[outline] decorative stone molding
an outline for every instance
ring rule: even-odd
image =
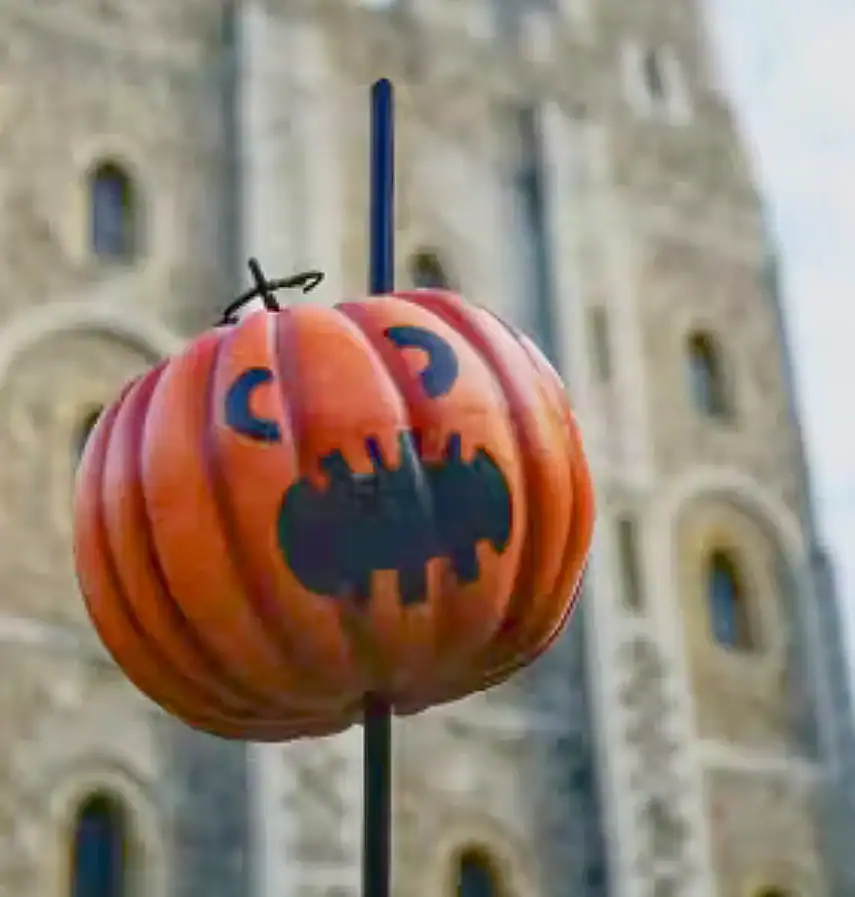
[[[675,759],[681,748],[673,732],[672,720],[675,708],[667,693],[667,681],[673,674],[654,643],[648,639],[638,636],[622,647],[622,663],[625,667],[624,685],[621,696],[629,721],[625,738],[635,757],[631,777],[637,789],[636,811],[637,823],[643,833],[641,853],[636,857],[637,872],[651,882],[658,876],[664,875],[683,880],[689,872],[688,846],[689,830],[681,799],[686,785],[675,771]]]
[[[118,799],[125,813],[129,827],[126,858],[130,877],[128,897],[164,897],[168,894],[167,841],[168,830],[152,799],[152,794],[143,782],[125,766],[104,760],[79,766],[55,787],[50,802],[50,815],[52,827],[52,839],[56,847],[54,862],[45,865],[53,870],[54,885],[45,894],[64,895],[71,875],[69,864],[71,853],[69,847],[73,832],[74,816],[80,805],[91,795],[105,793]]]
[[[806,545],[804,534],[796,517],[778,497],[753,478],[734,468],[698,466],[685,475],[664,482],[657,491],[656,501],[653,505],[651,523],[656,530],[666,537],[673,532],[682,510],[692,502],[710,496],[734,496],[738,503],[754,511],[757,516],[768,524],[780,542],[781,550],[790,558],[795,560],[805,557]]]
[[[417,889],[418,897],[443,897],[456,892],[456,862],[462,852],[468,849],[478,850],[491,859],[498,877],[501,897],[540,897],[544,893],[531,852],[518,843],[499,823],[489,817],[469,812],[455,813],[442,821],[441,828],[443,835],[431,852],[431,860],[426,864],[423,881]]]
[[[19,644],[4,650],[4,658],[18,670],[12,688],[0,688],[0,710],[11,723],[0,738],[0,827],[11,834],[9,855],[0,850],[0,893],[5,885],[14,893],[29,893],[30,884],[44,897],[61,897],[66,894],[71,871],[71,845],[75,812],[87,797],[102,791],[118,797],[128,813],[128,858],[132,897],[164,897],[167,892],[166,840],[169,836],[155,802],[154,784],[157,773],[148,732],[147,702],[113,670],[66,654],[58,656]]]
[[[69,332],[106,332],[139,345],[145,351],[156,357],[174,354],[181,350],[186,342],[155,318],[140,314],[119,301],[113,288],[103,288],[92,298],[70,299],[28,309],[9,320],[0,331],[0,385],[4,381],[15,358],[47,336]]]
[[[115,135],[105,134],[91,137],[72,148],[75,178],[68,184],[67,199],[64,205],[65,211],[59,224],[66,252],[78,264],[98,261],[91,255],[89,243],[90,231],[89,176],[94,166],[107,162],[116,164],[129,176],[137,205],[134,212],[139,241],[139,253],[127,270],[147,276],[163,268],[163,261],[176,241],[173,231],[175,216],[169,207],[169,197],[158,190],[134,142]]]

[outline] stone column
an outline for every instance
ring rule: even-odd
[[[257,257],[270,276],[287,276],[295,271],[299,254],[300,211],[306,204],[300,169],[295,118],[299,102],[287,67],[293,64],[288,53],[290,26],[274,18],[258,3],[241,4],[237,25],[237,137],[236,146],[242,232],[239,236],[243,255]]]
[[[244,5],[240,30],[241,107],[239,116],[244,254],[257,256],[273,275],[283,276],[309,269],[321,269],[327,277],[323,285],[308,298],[295,291],[290,302],[311,301],[327,296],[336,301],[341,295],[342,209],[340,166],[342,136],[338,128],[341,110],[346,102],[329,59],[323,35],[315,25],[275,16],[256,4]],[[369,97],[363,97],[367,114]]]
[[[296,100],[294,123],[299,158],[300,206],[295,209],[297,220],[294,263],[301,269],[319,269],[325,273],[325,281],[310,301],[319,296],[333,302],[342,299],[343,211],[342,170],[344,143],[350,135],[344,133],[348,104],[363,103],[366,120],[369,112],[369,91],[346,90],[335,72],[323,33],[314,24],[293,25],[288,61],[292,89]]]
[[[339,736],[280,745],[253,746],[250,760],[250,787],[254,812],[254,838],[257,888],[256,897],[328,897],[356,897],[360,883],[362,796],[361,730],[354,728]]]
[[[619,637],[614,614],[612,574],[604,560],[604,542],[608,536],[602,527],[590,561],[585,592],[572,629],[556,648],[584,653],[587,662],[580,667],[578,688],[583,692],[589,715],[588,730],[597,732],[591,761],[595,766],[600,793],[590,798],[601,803],[601,824],[609,835],[596,845],[608,854],[599,861],[609,866],[608,892],[633,895],[630,872],[632,831],[623,796],[627,790],[625,764],[620,747],[622,740],[617,694],[618,684],[612,660],[617,650]],[[537,111],[543,156],[544,186],[554,289],[556,341],[563,362],[563,372],[584,430],[596,411],[591,394],[585,324],[585,285],[582,263],[587,238],[586,193],[586,163],[584,126],[566,114],[557,102],[545,102]],[[597,482],[596,468],[592,467]]]

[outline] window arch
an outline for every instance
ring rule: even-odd
[[[88,197],[90,224],[90,247],[94,256],[103,261],[117,263],[126,263],[132,260],[139,254],[140,220],[139,197],[137,187],[128,171],[121,165],[112,161],[105,161],[96,165],[89,174]]]
[[[127,817],[122,803],[110,794],[100,793],[90,796],[81,803],[74,819],[70,891],[68,897],[126,897],[128,892],[127,881]]]
[[[715,341],[708,333],[696,332],[688,339],[687,358],[689,383],[694,404],[697,410],[706,416],[721,418],[727,416],[728,412],[721,355]]]
[[[715,551],[710,556],[706,571],[706,587],[712,631],[717,642],[724,647],[736,650],[750,650],[755,646],[750,617],[750,612],[743,582],[736,565],[731,557],[725,552]]]
[[[457,863],[457,890],[456,897],[500,897],[501,891],[498,883],[494,865],[489,858],[483,851],[476,849],[467,849],[460,854]]]
[[[81,459],[90,435],[98,421],[103,410],[103,407],[99,406],[91,409],[81,418],[75,430],[73,449],[76,463]]]
[[[434,252],[426,250],[421,250],[414,255],[409,266],[410,279],[415,287],[421,289],[450,289],[450,279],[438,255]]]

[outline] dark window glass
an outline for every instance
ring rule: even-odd
[[[598,380],[604,383],[610,381],[612,370],[610,339],[607,314],[605,308],[593,308],[590,312],[590,338],[592,347],[595,371]]]
[[[617,520],[617,529],[618,551],[620,562],[624,602],[629,608],[640,609],[644,604],[644,594],[639,559],[639,554],[636,525],[632,518],[625,516]]]
[[[653,98],[658,100],[663,98],[665,94],[665,88],[660,59],[657,53],[652,50],[648,50],[644,57],[644,76],[647,89],[650,94]]]
[[[81,807],[76,818],[74,832],[71,897],[124,897],[126,892],[125,881],[125,824],[123,810],[117,802],[107,796],[99,795],[87,800]]]
[[[410,277],[414,287],[422,289],[450,289],[450,281],[438,257],[434,252],[422,251],[415,255],[410,265]]]
[[[695,334],[689,339],[687,363],[693,401],[698,411],[709,417],[724,417],[728,414],[720,355],[712,339],[706,334]]]
[[[498,897],[498,890],[493,872],[487,859],[479,853],[474,851],[468,851],[460,857],[458,872],[458,897]]]
[[[128,174],[120,167],[110,162],[96,168],[90,178],[90,191],[91,245],[93,253],[100,259],[113,262],[127,262],[137,254],[137,212],[134,186]]]
[[[731,649],[749,650],[753,645],[748,610],[738,574],[732,561],[725,555],[717,552],[711,557],[707,572],[707,586],[709,609],[713,633],[718,644]]]

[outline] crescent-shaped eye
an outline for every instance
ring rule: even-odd
[[[453,348],[436,333],[421,327],[404,325],[390,327],[385,330],[385,336],[400,349],[415,348],[423,350],[428,355],[428,364],[419,377],[426,393],[432,398],[438,398],[450,392],[459,375],[459,363]]]
[[[271,369],[260,367],[246,369],[233,383],[225,396],[225,415],[227,425],[236,432],[257,442],[274,443],[280,441],[281,435],[279,426],[276,421],[258,417],[253,412],[251,408],[252,397],[255,390],[272,381],[273,375]]]

